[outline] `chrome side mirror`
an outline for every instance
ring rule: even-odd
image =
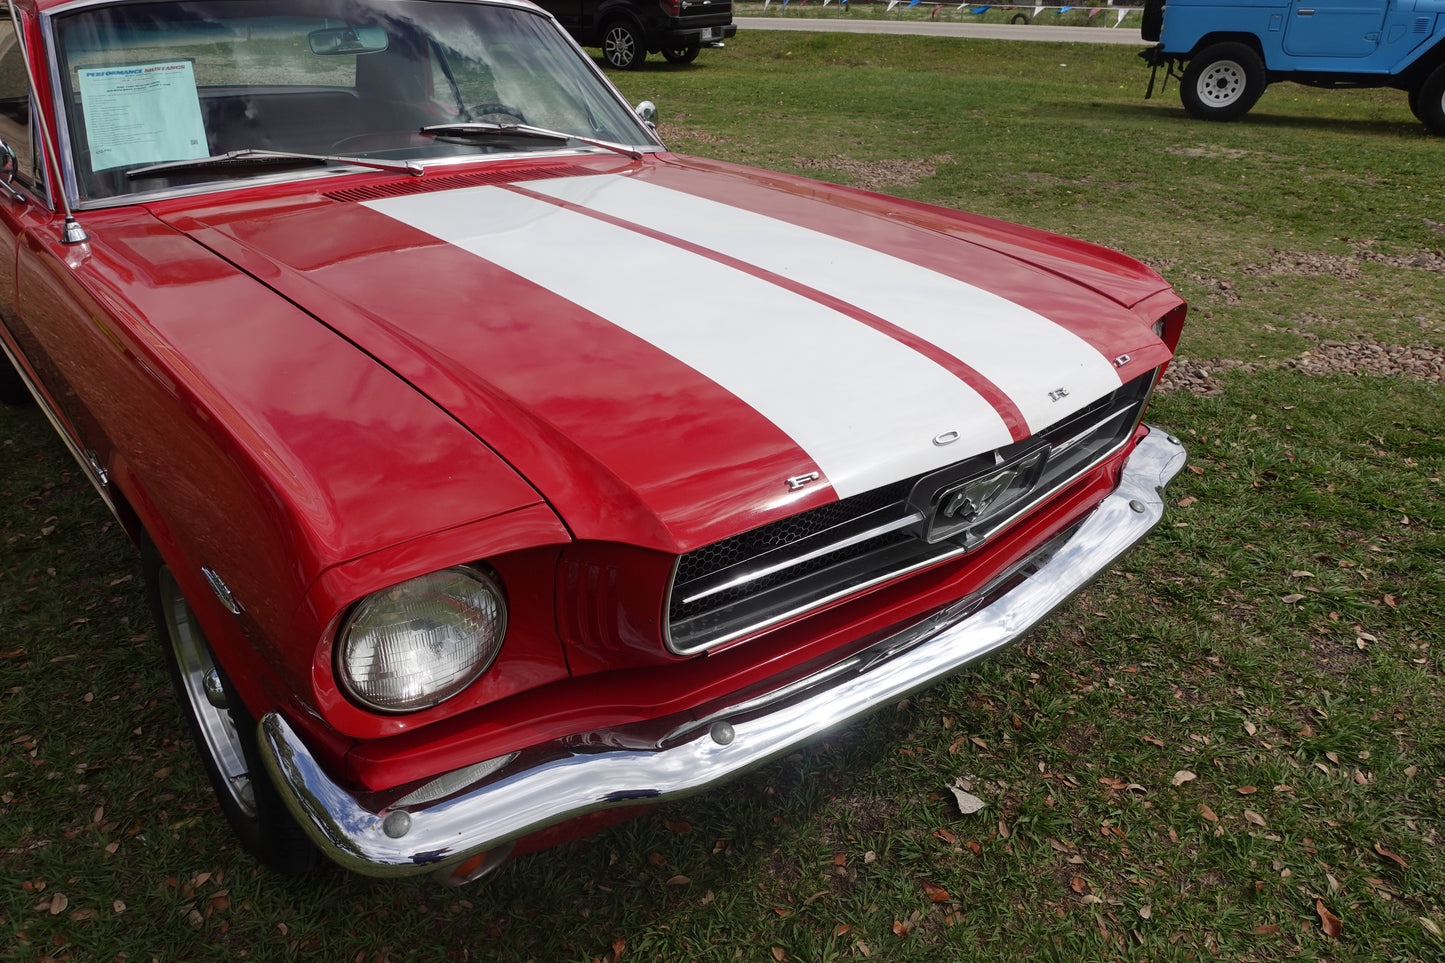
[[[18,171],[18,159],[12,147],[6,142],[0,139],[0,190],[12,199],[24,204],[28,198],[14,186],[14,181]]]
[[[648,100],[644,100],[634,108],[636,113],[639,117],[649,128],[655,132],[657,128],[657,109],[655,104]]]

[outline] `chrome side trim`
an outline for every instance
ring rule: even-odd
[[[1014,642],[1138,542],[1164,515],[1163,489],[1185,465],[1186,453],[1177,438],[1153,429],[1127,458],[1118,489],[1079,525],[1043,549],[1005,584],[946,608],[880,640],[852,658],[779,691],[706,713],[707,726],[665,725],[680,742],[641,735],[656,728],[659,719],[613,730],[607,735],[583,733],[521,751],[516,759],[449,798],[417,807],[370,809],[328,776],[293,728],[275,711],[262,716],[259,727],[264,763],[287,806],[325,854],[343,866],[361,874],[386,877],[435,872],[551,825],[613,807],[655,804],[697,792],[765,763],[842,725],[915,692]],[[407,815],[391,819],[392,836],[383,825],[398,811]]]

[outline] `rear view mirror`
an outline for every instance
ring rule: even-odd
[[[354,55],[380,52],[386,50],[388,45],[388,38],[385,29],[378,27],[339,27],[313,31],[308,34],[308,45],[312,53],[323,56],[336,55]]]

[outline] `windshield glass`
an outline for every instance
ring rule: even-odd
[[[182,165],[169,171],[141,172],[143,168],[175,161],[197,161],[234,151],[257,150],[414,161],[559,148],[559,141],[504,134],[481,137],[422,132],[422,128],[444,124],[528,125],[595,140],[653,147],[654,143],[634,113],[600,82],[590,65],[549,20],[525,9],[441,0],[207,0],[89,7],[54,20],[67,127],[80,201],[251,177],[270,168],[223,162]]]

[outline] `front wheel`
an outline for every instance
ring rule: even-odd
[[[1262,95],[1267,84],[1265,69],[1260,56],[1250,47],[1242,43],[1226,42],[1208,47],[1193,57],[1184,71],[1180,89],[1183,106],[1194,117],[1207,120],[1224,121],[1236,119],[1249,111]]]
[[[689,44],[678,46],[664,46],[662,50],[663,56],[669,63],[683,65],[692,63],[697,57],[700,51],[700,42],[695,41]]]
[[[146,566],[147,583],[156,624],[162,635],[163,647],[183,711],[222,809],[246,849],[268,868],[285,875],[296,875],[314,867],[317,851],[274,789],[261,761],[256,724],[239,699],[219,666],[194,614],[169,570],[148,547]]]
[[[1411,92],[1411,107],[1417,117],[1430,132],[1438,136],[1445,136],[1445,63],[1434,69],[1417,89]]]
[[[642,36],[636,27],[627,21],[617,20],[609,24],[604,30],[602,47],[604,60],[608,65],[618,69],[636,69],[641,67],[646,57],[646,50]]]

